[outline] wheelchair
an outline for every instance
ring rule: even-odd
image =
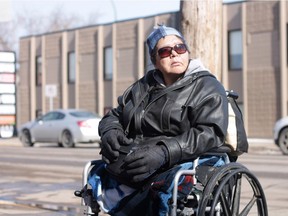
[[[205,153],[205,155],[217,155],[225,157],[225,165],[218,167],[208,166],[199,164],[199,157],[193,161],[193,169],[185,170],[179,170],[174,177],[174,183],[172,198],[169,202],[170,211],[167,216],[241,216],[253,215],[264,216],[268,216],[267,205],[265,195],[260,183],[255,176],[244,166],[237,162],[233,162],[226,153]],[[91,215],[96,216],[101,215],[101,211],[97,202],[92,195],[92,190],[87,183],[88,176],[91,169],[100,162],[96,160],[87,163],[83,171],[82,178],[83,189],[79,191],[75,191],[74,195],[82,198],[81,203],[83,210],[83,215]],[[178,200],[178,184],[180,179],[183,175],[192,177],[194,187],[185,199]]]

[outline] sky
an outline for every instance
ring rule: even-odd
[[[180,0],[0,0],[0,22],[12,20],[20,14],[26,14],[30,17],[35,17],[35,19],[40,17],[48,20],[53,11],[60,9],[61,13],[71,16],[72,14],[82,20],[70,28],[84,27],[88,25],[103,24],[149,16],[164,13],[174,12],[180,10]],[[15,34],[18,38],[30,35],[32,33],[18,27]],[[223,0],[223,2],[236,1],[240,1],[238,0]],[[45,32],[45,26],[41,33]]]
[[[70,13],[76,14],[84,18],[92,14],[99,14],[97,24],[108,23],[112,22],[117,21],[125,20],[133,18],[140,17],[169,12],[178,11],[180,7],[180,0],[10,0],[10,4],[12,9],[12,16],[18,12],[25,11],[42,14],[51,14],[51,11],[57,8],[61,7],[64,13]],[[1,1],[7,1],[9,0],[0,0]]]
[[[85,20],[90,16],[94,14],[98,14],[97,19],[97,24],[103,24],[107,23],[135,18],[148,16],[157,14],[170,12],[179,11],[180,7],[180,0],[0,0],[0,13],[4,14],[4,12],[7,13],[7,10],[1,12],[1,5],[5,5],[5,3],[10,5],[10,17],[14,17],[16,13],[20,13],[24,11],[28,13],[47,15],[52,13],[51,12],[59,7],[65,13],[75,14],[79,16]],[[238,1],[236,0],[222,0],[225,2],[234,1]]]

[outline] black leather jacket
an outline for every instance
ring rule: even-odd
[[[228,123],[228,109],[226,93],[223,87],[211,73],[207,71],[202,71],[203,67],[195,67],[195,63],[191,67],[191,62],[183,78],[170,86],[166,87],[161,83],[161,73],[156,70],[149,71],[146,75],[127,89],[123,95],[118,98],[119,106],[105,115],[101,121],[99,127],[99,134],[102,135],[107,131],[114,128],[124,131],[128,137],[139,141],[153,138],[162,143],[166,146],[169,152],[169,166],[194,159],[203,153],[223,145]]]

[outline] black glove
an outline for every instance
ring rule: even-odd
[[[102,160],[109,164],[112,162],[118,161],[117,160],[119,156],[119,150],[121,145],[128,145],[132,143],[132,140],[128,139],[123,132],[117,129],[113,129],[108,131],[101,137],[101,149],[100,154],[102,154]]]
[[[147,145],[143,147],[137,147],[136,149],[132,149],[132,152],[125,157],[124,162],[124,169],[126,170],[126,174],[131,177],[131,181],[134,182],[139,182],[144,180],[166,164],[168,161],[168,152],[167,148],[163,145],[157,145],[149,146]]]

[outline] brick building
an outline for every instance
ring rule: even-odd
[[[85,27],[46,34],[26,37],[20,39],[19,74],[20,81],[17,87],[17,126],[27,121],[33,119],[38,115],[46,112],[52,108],[82,108],[96,112],[102,115],[109,109],[117,105],[117,97],[130,85],[143,75],[151,66],[145,44],[145,40],[155,24],[160,23],[179,28],[180,24],[180,12],[176,12],[105,24]],[[227,89],[233,89],[240,94],[239,102],[243,110],[247,130],[249,138],[272,138],[272,131],[275,121],[281,117],[287,115],[287,8],[288,4],[284,1],[249,1],[223,5],[223,66],[222,73],[224,78],[222,82]],[[54,92],[55,97],[47,97],[50,91]]]

